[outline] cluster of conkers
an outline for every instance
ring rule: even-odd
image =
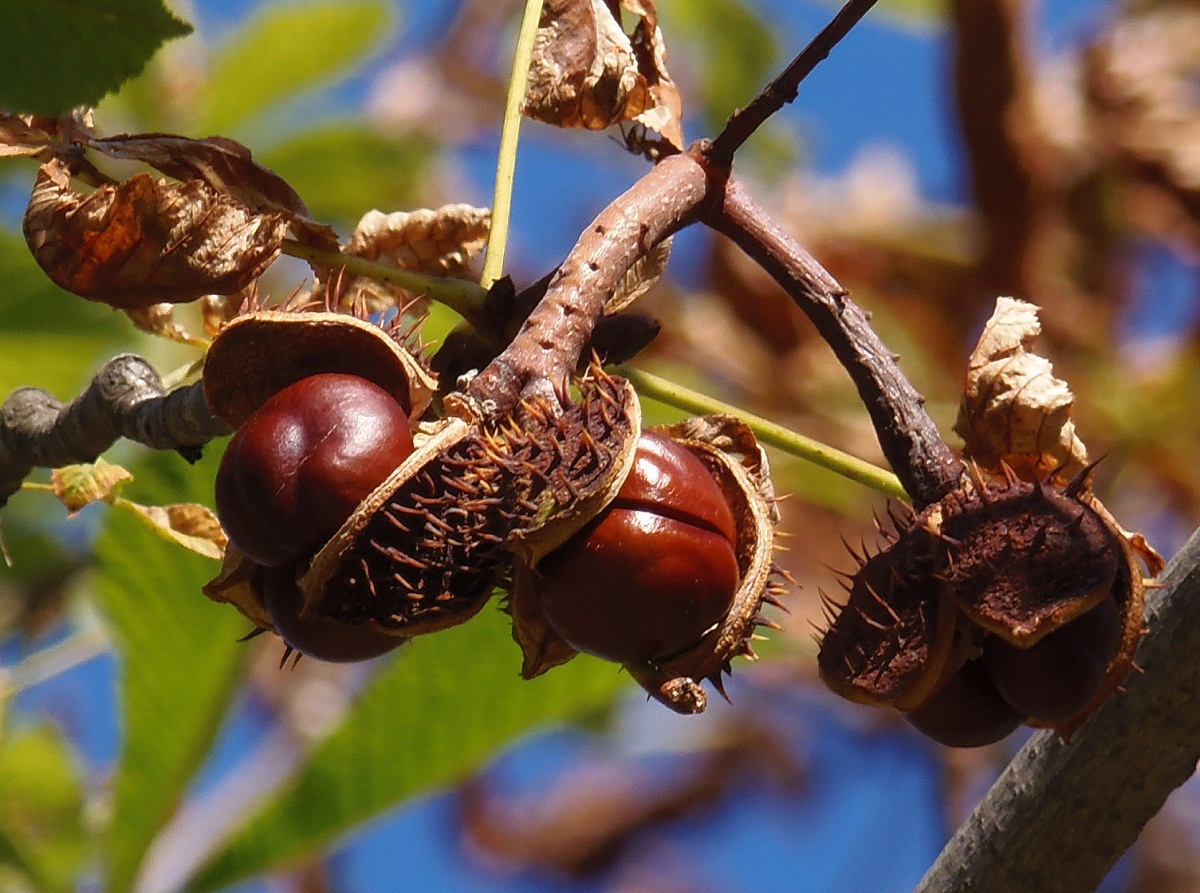
[[[298,582],[316,554],[372,491],[381,485],[415,450],[409,415],[415,399],[425,403],[428,386],[401,347],[379,337],[374,327],[353,318],[260,312],[235,321],[222,332],[206,359],[206,397],[214,412],[236,427],[216,475],[215,496],[218,515],[231,543],[228,559],[236,561],[239,579],[246,588],[239,605],[257,624],[275,629],[291,651],[330,661],[356,661],[375,657],[402,644],[403,638],[366,627],[343,624],[308,610]],[[280,347],[265,355],[261,348],[267,330]]]
[[[822,678],[839,694],[856,701],[895,707],[920,731],[947,745],[967,747],[997,742],[1022,724],[1053,728],[1066,737],[1118,687],[1130,669],[1142,626],[1144,581],[1132,550],[1120,529],[1090,492],[1090,468],[1066,484],[1019,478],[1008,469],[1002,479],[987,480],[978,471],[959,488],[922,512],[893,518],[895,529],[887,533],[888,544],[878,554],[859,556],[860,568],[845,581],[848,597],[843,605],[828,603],[829,619],[818,660]]]
[[[707,679],[724,695],[722,678],[735,655],[755,656],[751,644],[758,626],[775,627],[761,612],[764,603],[778,605],[784,582],[771,562],[776,515],[764,455],[748,429],[733,418],[715,416],[643,433],[629,444],[633,461],[615,494],[579,528],[541,552],[535,549],[518,559],[510,601],[515,637],[526,655],[522,674],[530,678],[583,652],[621,663],[650,695],[679,713],[697,713],[706,708],[706,697],[699,683]]]
[[[329,661],[373,658],[409,638],[463,622],[481,608],[496,586],[513,586],[509,606],[529,677],[584,651],[622,664],[659,699],[681,712],[698,712],[706,702],[697,680],[719,681],[735,654],[752,654],[750,643],[763,601],[777,602],[771,571],[773,508],[763,453],[747,429],[730,419],[700,419],[675,429],[641,432],[636,394],[626,381],[594,368],[552,407],[523,403],[521,422],[483,420],[466,399],[447,396],[441,421],[419,421],[433,389],[390,348],[372,353],[366,342],[389,337],[363,321],[331,314],[258,312],[236,320],[219,333],[206,360],[205,383],[210,406],[237,428],[218,469],[216,508],[231,541],[228,571],[205,591],[240,608],[261,627],[274,629],[295,651]],[[253,380],[258,392],[248,397],[243,387]]]
[[[334,661],[359,660],[374,657],[400,644],[402,639],[362,627],[355,627],[303,613],[303,599],[296,582],[319,548],[331,538],[363,500],[414,451],[413,440],[405,410],[393,396],[363,377],[341,373],[323,373],[306,377],[271,396],[237,429],[224,454],[215,480],[216,510],[232,544],[260,567],[259,581],[263,603],[277,631],[290,648],[315,658]]]

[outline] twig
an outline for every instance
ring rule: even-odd
[[[845,289],[803,248],[779,228],[735,180],[727,182],[722,205],[712,205],[705,221],[734,241],[780,284],[812,321],[850,375],[868,411],[887,460],[919,508],[934,503],[955,487],[964,470],[962,464],[952,453],[923,406],[924,398],[913,388],[897,364],[898,357],[883,344],[870,326],[868,315],[850,299]]]
[[[890,497],[905,499],[907,494],[895,475],[875,465],[763,418],[642,370],[625,366],[617,370],[632,383],[642,397],[648,397],[689,412],[704,414],[721,414],[734,416],[749,426],[760,442],[829,470]]]
[[[731,166],[734,153],[769,117],[797,97],[799,85],[875,4],[878,0],[849,0],[839,12],[773,81],[745,107],[735,111],[720,134],[712,140],[712,147],[709,156],[714,164],[727,168]]]
[[[123,354],[106,363],[79,396],[65,405],[50,393],[30,386],[16,390],[0,406],[0,508],[18,488],[26,475],[36,466],[56,467],[77,462],[92,462],[122,436],[156,449],[175,449],[194,462],[200,447],[213,438],[230,432],[228,426],[210,413],[200,385],[191,385],[166,393],[159,375],[145,359],[132,354]]]
[[[1147,598],[1147,633],[1136,656],[1143,673],[1133,675],[1125,692],[1109,698],[1066,745],[1048,730],[1038,733],[1019,752],[964,825],[957,832],[917,888],[917,893],[1009,893],[1021,890],[1062,893],[1094,890],[1170,794],[1193,774],[1200,756],[1200,663],[1195,657],[1200,651],[1200,533],[1198,529],[1159,579],[1163,588]]]

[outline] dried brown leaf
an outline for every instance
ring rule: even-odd
[[[205,139],[192,139],[172,134],[148,133],[87,140],[87,147],[110,157],[143,162],[168,176],[183,182],[200,180],[217,192],[229,197],[256,214],[284,217],[297,239],[307,244],[331,250],[338,248],[337,236],[332,229],[313,220],[303,200],[283,178],[253,161],[251,150],[232,139],[216,136]]]
[[[204,343],[196,338],[182,325],[175,321],[174,304],[168,303],[159,303],[147,307],[128,310],[124,311],[136,328],[147,333],[185,344],[197,345]]]
[[[452,277],[464,274],[471,260],[485,247],[491,222],[491,210],[464,204],[450,204],[437,209],[424,209],[386,214],[376,210],[369,211],[362,217],[343,253],[361,257],[406,270],[439,276]],[[371,312],[409,303],[416,295],[396,286],[345,274],[336,283],[339,306],[345,307],[360,302]]]
[[[37,157],[47,161],[53,154],[52,146],[55,141],[53,121],[28,115],[0,114],[0,157]]]
[[[639,258],[628,270],[612,296],[605,304],[605,315],[613,315],[626,308],[652,288],[665,272],[670,256],[673,239],[669,238],[660,242]]]
[[[665,48],[653,0],[548,0],[543,6],[523,109],[525,115],[556,126],[602,129],[621,121],[635,121],[658,132],[680,149],[683,143],[680,96],[665,67]],[[640,20],[631,39],[621,27],[622,7]]]
[[[73,516],[86,506],[99,501],[112,502],[122,485],[133,478],[132,474],[122,467],[99,458],[95,462],[61,467],[52,471],[51,482],[55,496],[68,510],[68,517]]]
[[[1002,462],[1014,467],[1026,468],[1041,478],[1053,472],[1060,480],[1069,478],[1088,464],[1087,449],[1076,433],[1070,416],[1075,397],[1065,382],[1054,376],[1050,361],[1032,352],[1033,343],[1041,332],[1037,305],[1001,296],[970,358],[965,391],[954,430],[964,439],[964,454],[986,469],[998,470]]]
[[[214,602],[232,604],[259,629],[273,630],[274,626],[260,596],[253,585],[253,578],[258,566],[232,545],[226,545],[221,568],[217,576],[202,587],[204,594]]]
[[[177,184],[141,173],[120,184],[103,186],[86,195],[73,189],[67,165],[56,159],[41,166],[24,220],[25,237],[37,262],[56,283],[70,292],[123,309],[143,308],[163,302],[183,303],[211,293],[228,294],[246,286],[277,258],[288,223],[282,214],[258,214],[199,179]]]
[[[240,307],[252,296],[248,293],[253,290],[253,286],[249,286],[246,290],[230,295],[205,295],[199,302],[203,330],[205,335],[210,339],[216,336],[217,332],[237,314]]]
[[[129,510],[146,522],[162,537],[206,557],[218,560],[223,558],[228,540],[215,513],[206,506],[195,503],[186,503],[163,506],[148,506],[121,499],[118,505]]]

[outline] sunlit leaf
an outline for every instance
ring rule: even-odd
[[[128,890],[150,842],[179,803],[185,787],[212,743],[234,686],[245,649],[235,641],[247,630],[243,617],[204,598],[200,587],[216,571],[215,563],[162,541],[154,532],[125,512],[109,511],[96,550],[95,597],[108,622],[120,659],[121,711],[125,736],[113,787],[113,810],[106,847],[109,890]],[[129,492],[142,500],[164,502],[207,495],[217,457],[214,450],[199,467],[187,467],[179,458],[162,455],[136,469],[136,479]]]
[[[485,246],[491,222],[491,210],[458,203],[439,208],[383,213],[377,210],[368,211],[359,221],[344,253],[411,271],[440,276],[455,276],[463,274],[468,264]],[[339,305],[352,306],[359,302],[371,313],[412,301],[416,296],[401,288],[359,277],[343,275],[338,279]]]
[[[167,176],[183,181],[200,180],[222,195],[263,217],[281,215],[297,238],[305,243],[336,250],[338,237],[330,228],[311,219],[308,209],[295,189],[283,178],[255,161],[249,148],[227,137],[217,136],[200,139],[165,133],[135,134],[109,138],[92,138],[85,130],[86,146],[110,157],[146,163]]]
[[[51,479],[55,495],[68,510],[69,516],[73,515],[89,504],[99,501],[111,501],[122,485],[132,479],[132,475],[124,468],[100,458],[92,463],[65,466],[54,470]]]
[[[190,33],[191,28],[166,10],[161,0],[39,0],[32,2],[9,0],[3,4],[4,16],[5,50],[0,55],[0,106],[19,111],[53,115],[80,105],[94,105],[100,98],[140,71],[163,41]]]
[[[298,92],[323,84],[357,67],[388,37],[391,5],[383,2],[326,2],[263,5],[241,32],[224,42],[213,61],[200,116],[195,128],[197,132],[227,133],[246,120]]]
[[[147,506],[120,498],[116,504],[121,508],[128,510],[145,523],[151,530],[167,540],[205,557],[221,561],[228,539],[215,513],[206,506],[196,503],[171,504],[163,506]]]
[[[1066,481],[1088,464],[1088,450],[1076,433],[1071,415],[1075,397],[1067,383],[1054,375],[1051,362],[1033,351],[1033,344],[1042,331],[1037,305],[1001,296],[970,358],[962,403],[954,429],[964,441],[964,453],[985,468],[998,472],[1003,462],[1016,467],[1030,466],[1040,477],[1051,473]]]
[[[320,747],[296,777],[204,867],[188,889],[198,892],[217,889],[236,880],[300,862],[327,847],[362,822],[414,796],[440,788],[463,778],[502,746],[544,724],[577,718],[608,704],[625,679],[610,665],[584,657],[528,683],[519,680],[520,654],[511,638],[506,617],[496,610],[485,610],[479,617],[458,628],[414,641],[380,672],[350,710],[341,726]]]

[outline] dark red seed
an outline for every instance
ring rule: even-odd
[[[978,661],[968,661],[921,707],[906,714],[907,721],[928,737],[948,746],[968,748],[982,746],[1002,740],[1024,722],[1026,717],[1015,709],[1000,696],[988,675],[986,668]]]

